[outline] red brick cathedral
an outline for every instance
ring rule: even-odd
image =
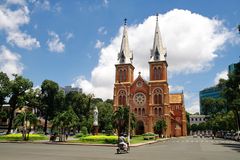
[[[135,114],[137,121],[137,127],[135,130],[135,134],[142,134],[148,132],[154,132],[153,128],[156,122],[161,119],[165,120],[167,124],[167,128],[164,134],[168,137],[173,136],[184,136],[187,134],[186,127],[186,115],[184,105],[184,97],[183,93],[169,94],[169,90],[167,76],[167,69],[168,65],[166,60],[167,54],[166,48],[164,48],[162,42],[161,35],[158,24],[158,15],[156,21],[156,25],[154,37],[153,42],[153,47],[151,50],[150,57],[148,61],[149,65],[149,82],[143,79],[140,72],[136,79],[134,79],[134,67],[132,63],[133,58],[133,54],[130,50],[129,46],[126,22],[125,20],[122,40],[120,52],[118,54],[118,61],[116,65],[115,64],[116,69],[114,89],[114,107],[115,111],[119,106],[130,106],[130,112],[133,112]]]

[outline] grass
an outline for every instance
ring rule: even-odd
[[[5,140],[10,141],[22,141],[22,134],[18,133],[19,134],[14,134],[0,135],[0,141],[7,141]],[[39,140],[47,140],[48,138],[47,136],[40,134],[29,134],[29,139],[30,141]]]
[[[144,136],[142,135],[136,135],[138,136],[133,136],[130,142],[132,143],[130,144],[135,144],[142,143],[150,141],[153,141],[155,139],[144,140]]]
[[[94,136],[90,135],[90,136],[81,137],[77,140],[70,140],[66,142],[76,143],[80,143],[97,144],[117,144],[117,141],[118,137],[116,136],[112,136],[100,135]],[[137,136],[133,136],[130,143],[133,144],[142,143],[150,141],[154,141],[152,140],[144,140],[143,135],[139,135]]]

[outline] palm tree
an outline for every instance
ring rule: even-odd
[[[129,111],[129,107],[125,107],[121,106],[117,108],[119,109],[115,111],[113,115],[113,126],[116,130],[117,128],[118,134],[119,136],[122,133],[127,133],[128,127],[128,121]]]
[[[29,138],[29,134],[31,130],[31,128],[32,126],[37,124],[38,120],[36,115],[31,112],[22,112],[20,113],[15,117],[14,121],[14,125],[17,129],[19,126],[22,130],[22,139],[24,140],[28,140]],[[29,125],[26,124],[28,123]]]

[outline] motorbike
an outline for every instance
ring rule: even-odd
[[[128,153],[129,153],[130,149],[129,145],[127,143],[127,148],[124,147],[124,144],[120,144],[122,143],[118,144],[117,153],[117,154]]]

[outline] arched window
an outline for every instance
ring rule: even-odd
[[[142,111],[142,115],[145,115],[145,109],[143,107]]]
[[[161,80],[160,79],[161,68],[159,66],[157,69],[157,77],[156,75],[157,79],[157,80]]]
[[[154,67],[154,80],[157,80],[157,69],[158,68]]]
[[[123,73],[123,81],[126,81],[127,79],[127,72],[124,68]]]
[[[119,71],[119,81],[122,82],[123,81],[122,77],[122,73],[123,75],[121,68]]]
[[[118,101],[118,105],[124,105],[122,106],[126,105],[126,95],[125,91],[121,90],[119,92]]]
[[[163,102],[162,91],[159,89],[155,89],[154,92],[153,100],[154,104],[162,104]]]
[[[153,80],[160,80],[161,75],[160,77],[161,73],[161,67],[154,67],[153,71],[154,73],[153,72],[154,76],[153,78],[155,79]]]
[[[162,113],[162,111],[160,107],[159,110],[158,115],[160,116]]]
[[[157,115],[158,113],[157,108],[154,109],[154,114]]]
[[[139,107],[138,111],[138,115],[141,115],[141,109]]]
[[[136,107],[134,112],[135,112],[136,115],[137,113],[137,109]]]
[[[158,104],[158,100],[157,102],[158,98],[158,95],[156,93],[154,96],[154,104]]]

